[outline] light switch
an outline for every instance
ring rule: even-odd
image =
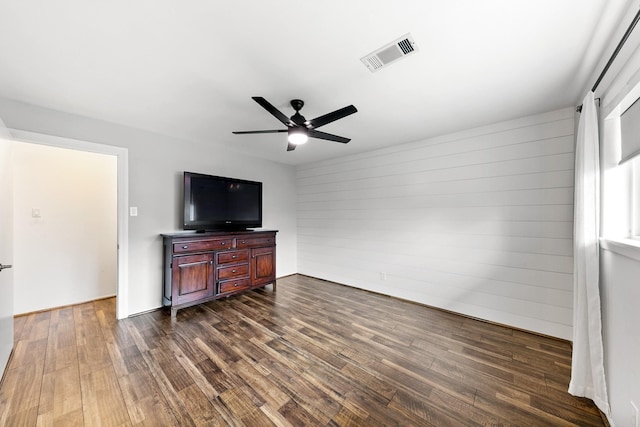
[[[133,217],[138,216],[138,208],[136,207],[130,207],[130,216]]]
[[[41,212],[39,208],[32,208],[32,218],[41,218]]]

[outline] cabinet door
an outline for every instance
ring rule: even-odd
[[[172,304],[175,305],[194,301],[212,296],[214,289],[214,277],[213,254],[204,254],[175,257],[172,262]]]
[[[275,247],[266,247],[264,248],[259,248],[251,249],[251,269],[252,285],[256,286],[270,283],[275,280]]]

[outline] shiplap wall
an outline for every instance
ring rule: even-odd
[[[297,167],[298,255],[298,272],[304,274],[406,299],[492,321],[571,340],[572,317],[572,235],[574,140],[574,109],[560,110],[358,155]]]

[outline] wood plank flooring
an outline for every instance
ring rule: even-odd
[[[475,426],[479,425],[526,426],[604,426],[592,401],[571,397],[567,392],[570,373],[570,347],[568,343],[478,321],[332,283],[297,275],[278,280],[277,293],[270,287],[179,311],[175,322],[165,311],[156,311],[116,322],[114,298],[20,317],[15,320],[15,351],[0,388],[0,426],[359,426]]]

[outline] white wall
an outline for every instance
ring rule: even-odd
[[[213,141],[198,142],[182,140],[100,121],[6,100],[0,100],[0,113],[8,128],[23,130],[128,148],[129,170],[129,205],[138,207],[139,216],[129,219],[129,315],[156,308],[161,305],[162,285],[162,241],[159,234],[181,230],[181,177],[184,170],[262,181],[264,194],[263,227],[281,230],[277,236],[277,277],[296,273],[295,171],[293,167],[236,153],[218,145]]]
[[[567,339],[572,337],[572,230],[574,137],[574,110],[568,108],[561,110],[359,155],[298,167],[298,272],[305,274],[419,302],[492,321]]]
[[[640,324],[640,311],[638,307],[640,300],[640,257],[631,257],[623,255],[616,249],[615,245],[609,244],[609,249],[601,250],[602,303],[605,370],[612,414],[612,425],[619,426],[633,425],[631,401],[640,411],[640,367],[637,363],[640,359],[640,337],[638,331]],[[640,254],[640,248],[635,252]]]
[[[116,294],[117,253],[116,190],[116,157],[28,143],[14,143],[14,230],[15,286],[14,301],[15,313],[19,314],[87,301]],[[35,208],[41,213],[39,218],[32,216]]]

